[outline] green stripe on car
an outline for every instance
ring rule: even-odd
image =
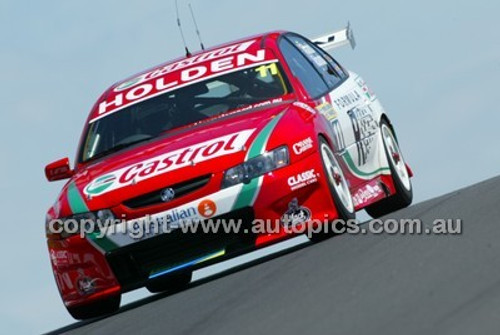
[[[76,214],[85,213],[89,211],[89,210],[84,200],[74,182],[73,182],[68,185],[67,194],[67,198],[72,214]]]
[[[386,167],[383,167],[378,169],[371,172],[364,172],[360,170],[359,169],[356,165],[352,157],[349,152],[349,151],[346,150],[345,152],[341,154],[349,168],[355,175],[366,178],[368,177],[372,177],[375,175],[380,174],[384,172],[390,172],[390,168]]]
[[[86,213],[90,211],[84,199],[76,186],[74,182],[73,182],[68,185],[67,194],[67,198],[72,214],[77,214]],[[109,251],[118,247],[118,245],[113,242],[106,237],[99,237],[99,233],[91,233],[86,235],[93,244],[103,251],[105,252]]]
[[[284,113],[282,112],[273,118],[259,133],[252,143],[248,151],[245,161],[247,161],[258,156],[264,152],[268,141],[272,132]],[[253,205],[261,185],[263,176],[251,180],[249,184],[244,184],[237,197],[233,206],[233,210],[234,210]]]

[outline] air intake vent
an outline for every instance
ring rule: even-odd
[[[184,182],[169,186],[166,186],[153,192],[144,195],[124,201],[123,204],[128,207],[134,209],[160,204],[166,202],[162,198],[162,194],[166,189],[171,188],[173,191],[173,199],[176,199],[193,192],[201,188],[207,184],[210,180],[210,175],[189,180]]]

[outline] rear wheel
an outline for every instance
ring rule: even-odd
[[[352,197],[347,180],[334,154],[326,140],[321,137],[319,139],[319,151],[324,171],[332,198],[338,214],[338,220],[346,221],[355,219],[355,209]],[[322,231],[311,236],[311,240],[315,241],[315,242],[323,240],[334,235],[334,232],[328,227],[323,227]]]
[[[378,218],[403,208],[407,207],[412,203],[413,197],[413,190],[409,174],[402,153],[392,130],[386,121],[382,119],[381,126],[381,132],[385,150],[395,187],[396,193],[388,198],[367,207],[365,209],[368,214],[374,218]]]
[[[81,320],[104,316],[116,312],[119,308],[121,299],[121,295],[117,295],[104,299],[99,300],[91,303],[79,306],[67,307],[67,309],[71,316],[76,319]]]
[[[184,271],[179,273],[171,275],[168,275],[153,279],[149,280],[145,287],[152,293],[158,293],[168,291],[172,292],[176,292],[186,288],[191,281],[192,277],[192,271]]]

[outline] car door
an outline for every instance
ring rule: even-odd
[[[379,162],[376,148],[377,144],[378,124],[377,111],[372,107],[373,98],[367,91],[362,79],[355,74],[347,72],[329,55],[311,42],[299,35],[293,34],[286,34],[286,39],[297,48],[310,64],[326,86],[326,90],[322,94],[318,92],[311,93],[311,97],[316,101],[316,107],[330,122],[334,136],[334,148],[340,157],[342,156],[346,164],[354,175],[359,178],[357,184],[361,184],[365,180],[371,178],[375,175],[374,171],[378,171]]]

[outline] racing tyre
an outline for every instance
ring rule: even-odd
[[[381,132],[386,155],[389,163],[391,173],[396,191],[396,193],[388,198],[369,206],[365,208],[366,212],[373,218],[379,218],[385,215],[409,206],[412,202],[413,198],[413,190],[409,174],[402,154],[393,131],[386,121],[382,119],[381,126]]]
[[[338,220],[346,221],[355,219],[355,209],[352,197],[347,180],[331,148],[324,138],[320,137],[319,140],[319,152],[323,167],[323,170],[327,179],[330,192],[338,214]],[[311,240],[314,242],[318,242],[335,235],[330,226],[324,228],[321,232],[316,233],[311,236]]]
[[[177,274],[163,276],[155,279],[149,280],[146,285],[146,288],[152,293],[158,293],[167,291],[172,292],[177,292],[187,287],[191,281],[192,277],[192,271],[185,271]]]
[[[83,320],[98,317],[104,316],[116,312],[120,308],[121,295],[118,295],[103,299],[84,305],[71,307],[67,307],[67,309],[70,314],[74,319]]]

